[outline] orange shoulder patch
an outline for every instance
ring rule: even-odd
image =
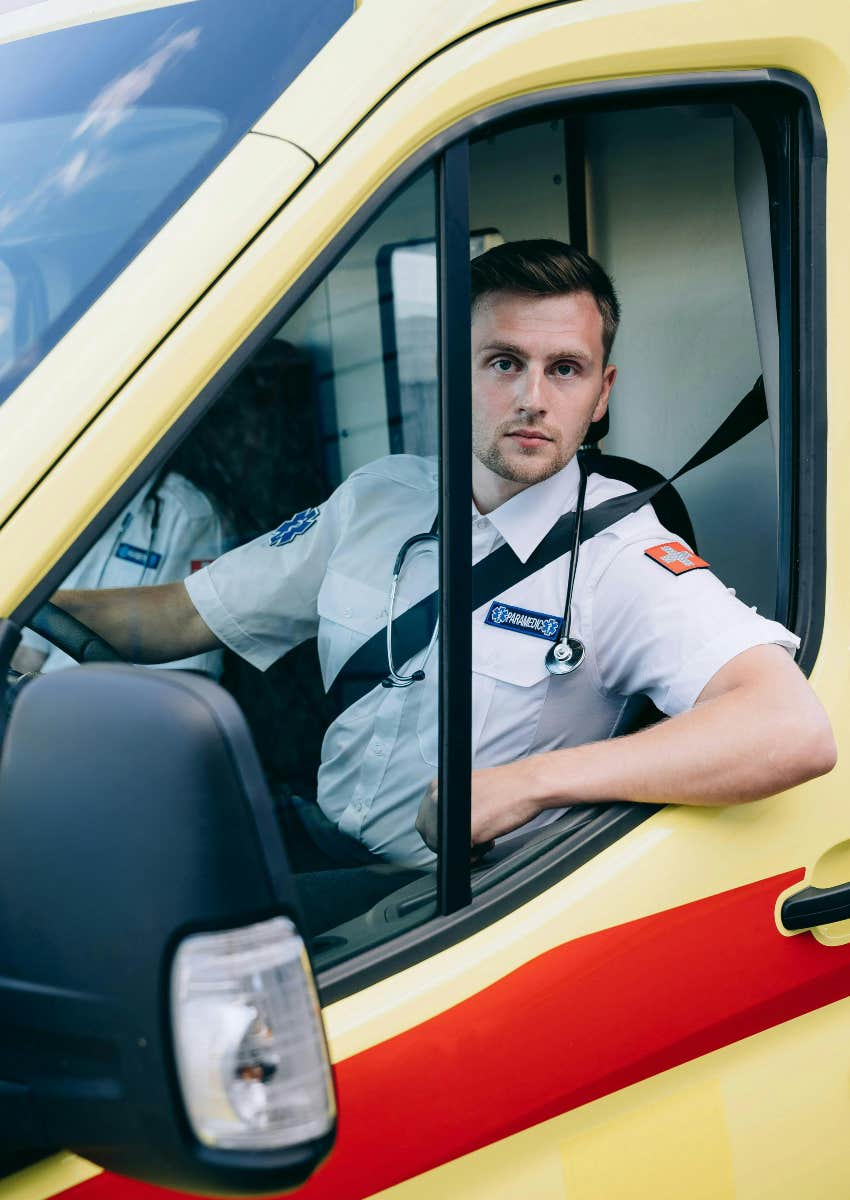
[[[675,541],[669,541],[645,550],[645,554],[675,575],[679,575],[695,569],[707,568],[710,564],[692,552],[685,544]]]

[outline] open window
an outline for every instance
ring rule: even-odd
[[[552,236],[587,248],[615,278],[625,313],[614,356],[620,370],[608,427],[594,431],[604,450],[673,474],[763,376],[769,420],[677,486],[692,520],[698,551],[741,598],[802,635],[801,664],[810,668],[818,647],[823,595],[823,490],[822,151],[817,113],[805,85],[760,74],[757,80],[632,83],[525,100],[478,117],[448,148],[424,150],[341,237],[299,292],[285,297],[246,350],[227,367],[199,404],[215,401],[175,453],[155,467],[179,473],[216,505],[234,547],[258,538],[269,565],[307,544],[328,507],[345,508],[353,486],[370,493],[368,531],[386,527],[382,554],[373,564],[355,526],[341,523],[349,566],[323,570],[304,589],[313,598],[281,641],[285,657],[263,652],[251,666],[228,653],[221,677],[247,715],[281,810],[284,835],[302,877],[304,905],[315,934],[313,952],[325,997],[339,996],[491,921],[575,868],[651,814],[638,806],[580,807],[502,855],[469,868],[469,823],[471,607],[468,268],[470,252],[502,240]],[[436,861],[415,842],[416,796],[431,777],[441,780],[441,845]],[[409,662],[387,663],[387,617],[416,610],[425,630],[422,652]],[[411,520],[380,489],[389,478],[411,488]],[[312,857],[312,838],[340,852],[338,864],[322,871]],[[380,830],[371,805],[381,790],[397,798]],[[410,549],[392,598],[393,564],[410,536],[421,537]],[[430,681],[383,687],[391,665],[405,681],[421,670]],[[264,590],[264,571],[246,574],[245,592]],[[357,860],[364,839],[386,862]],[[406,822],[404,853],[386,853]],[[357,654],[368,641],[377,649],[371,660]],[[296,580],[315,570],[306,555]]]

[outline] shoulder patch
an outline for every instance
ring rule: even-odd
[[[645,550],[644,554],[675,575],[680,575],[695,569],[707,568],[710,564],[698,556],[682,543],[675,541],[668,541]]]
[[[313,507],[296,514],[280,525],[273,533],[270,538],[270,545],[277,547],[289,544],[297,537],[307,532],[317,521],[319,514],[319,508]]]

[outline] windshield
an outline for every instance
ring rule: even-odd
[[[175,0],[140,11],[0,44],[0,325],[0,398],[2,402],[220,161],[350,15],[353,0]]]

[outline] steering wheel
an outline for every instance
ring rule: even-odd
[[[120,654],[104,639],[75,617],[51,602],[46,602],[30,619],[27,626],[79,663],[94,662],[126,662],[125,658]]]

